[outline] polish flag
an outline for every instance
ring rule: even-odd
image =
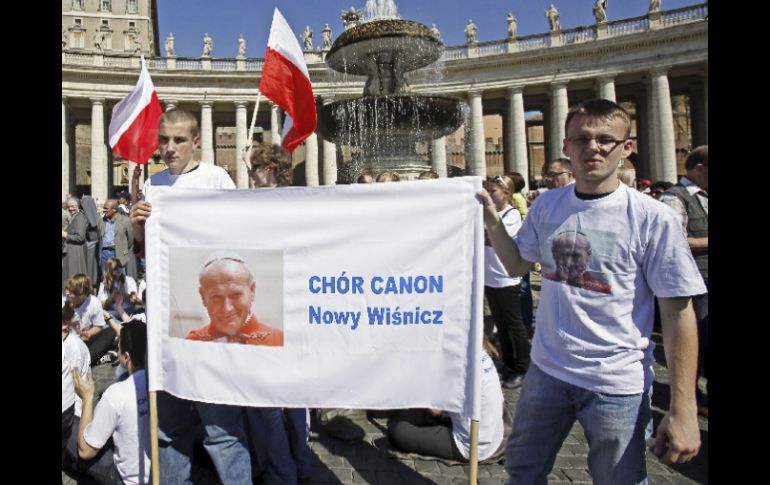
[[[316,105],[308,72],[303,53],[296,37],[277,7],[274,12],[262,74],[259,88],[260,92],[282,108],[287,115],[282,130],[282,145],[291,153],[302,141],[315,131],[317,124]]]
[[[113,108],[109,129],[109,143],[114,153],[125,159],[138,164],[146,164],[158,145],[158,123],[163,111],[142,55],[141,61],[141,72],[136,86],[130,93]]]

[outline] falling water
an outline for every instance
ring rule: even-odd
[[[398,14],[397,8],[393,0],[367,0],[364,10],[363,20],[366,22],[378,19],[387,18],[400,18]]]

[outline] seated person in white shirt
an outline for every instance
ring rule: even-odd
[[[92,285],[90,279],[84,274],[76,274],[65,282],[65,295],[67,300],[73,307],[75,311],[75,316],[73,320],[73,326],[87,346],[91,355],[91,364],[92,368],[108,350],[113,343],[116,333],[107,324],[102,313],[102,306],[97,298],[91,294]]]
[[[108,311],[114,316],[118,318],[124,311],[130,315],[134,313],[135,307],[141,300],[140,300],[136,282],[133,278],[124,274],[120,262],[117,258],[109,258],[105,264],[104,279],[100,284],[97,295],[97,297],[101,303],[103,308]]]
[[[111,438],[113,442],[112,457],[118,474],[124,484],[145,484],[150,482],[150,437],[148,391],[145,369],[146,342],[146,324],[132,319],[124,325],[119,340],[119,362],[128,369],[130,375],[128,379],[113,384],[105,391],[94,411],[94,398],[95,388],[93,379],[90,372],[84,382],[76,371],[72,371],[75,391],[82,400],[82,415],[79,423],[78,436],[78,454],[81,459],[88,460],[95,457]]]
[[[79,337],[78,333],[72,328],[72,323],[75,313],[71,305],[65,304],[62,308],[62,466],[65,467],[65,452],[68,441],[71,435],[75,418],[81,416],[81,400],[75,395],[72,378],[72,370],[76,369],[82,378],[86,377],[90,369],[90,355],[87,347]]]

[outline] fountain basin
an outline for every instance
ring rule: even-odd
[[[336,39],[326,57],[327,66],[337,71],[366,76],[370,73],[372,59],[387,60],[398,59],[403,73],[429,65],[440,58],[444,50],[443,44],[431,33],[429,28],[423,24],[414,21],[399,19],[380,19],[360,24],[345,31]]]
[[[354,99],[338,101],[317,107],[318,121],[317,130],[326,140],[356,146],[366,146],[373,138],[386,139],[396,137],[408,137],[416,141],[429,141],[452,133],[462,125],[467,107],[464,101],[453,97],[410,94],[400,95],[370,96]]]

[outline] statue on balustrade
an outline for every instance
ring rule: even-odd
[[[243,34],[240,34],[238,40],[238,50],[237,57],[245,57],[246,51],[246,42],[244,37]]]
[[[549,23],[549,27],[551,31],[557,31],[561,30],[559,18],[560,14],[553,4],[550,4],[549,8],[545,11],[545,15],[547,18]]]
[[[468,22],[464,31],[466,36],[466,42],[469,46],[477,43],[477,27],[475,23],[474,24],[471,18]]]
[[[327,50],[331,48],[332,44],[332,30],[327,22],[322,30],[323,49]]]
[[[67,47],[68,39],[68,35],[66,29],[62,28],[62,49],[64,49]]]
[[[650,0],[649,9],[648,8],[648,13],[655,12],[657,12],[661,10],[661,0]]]
[[[202,57],[210,57],[213,49],[213,39],[210,37],[208,33],[204,33],[203,42],[203,52]]]
[[[165,45],[166,57],[174,57],[175,55],[174,44],[174,38],[173,33],[169,33],[169,34],[165,40]]]
[[[508,31],[507,38],[512,41],[517,35],[517,18],[513,14],[509,12],[507,18],[507,33]]]
[[[312,29],[308,26],[306,26],[300,37],[303,40],[304,50],[308,51],[313,49],[312,39],[313,33]]]
[[[595,0],[593,8],[593,13],[597,23],[605,22],[607,21],[607,17],[606,13],[607,5],[608,0]]]
[[[436,26],[436,24],[432,24],[432,27],[430,28],[430,32],[436,39],[440,39],[441,37],[440,31],[439,30]]]

